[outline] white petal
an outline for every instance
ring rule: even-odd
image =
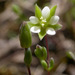
[[[45,19],[48,18],[49,14],[50,14],[50,10],[49,7],[45,6],[47,7],[44,7],[42,11],[42,15]]]
[[[28,19],[32,22],[30,23],[37,24],[39,22],[38,18],[34,16],[32,16]]]
[[[34,33],[39,33],[40,31],[40,27],[34,26],[32,27],[31,27],[30,31]]]
[[[57,16],[53,16],[50,20],[50,24],[53,25],[57,24],[59,20],[59,17]]]
[[[56,33],[54,29],[52,28],[50,28],[45,32],[49,35],[55,35]]]

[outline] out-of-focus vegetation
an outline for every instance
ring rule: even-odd
[[[50,7],[50,8],[55,5],[57,5],[56,15],[59,15],[60,17],[60,21],[58,22],[62,24],[62,29],[56,32],[58,33],[54,36],[48,36],[47,34],[48,40],[48,45],[50,52],[50,57],[53,57],[55,61],[54,66],[54,68],[50,71],[50,75],[75,75],[75,59],[74,61],[75,53],[75,0],[0,0],[0,75],[27,75],[27,71],[26,66],[24,63],[23,58],[24,60],[24,48],[23,50],[20,46],[19,37],[19,31],[20,25],[21,25],[23,21],[28,21],[30,16],[34,15],[34,6],[36,3],[42,8],[46,5]],[[34,53],[35,45],[38,44],[44,46],[45,46],[45,41],[44,39],[40,42],[37,34],[32,34],[32,50],[33,54],[31,66],[32,75],[47,75],[46,71],[43,70],[42,66],[41,66],[39,61],[36,57]],[[71,58],[68,57],[66,53],[67,52],[73,52],[70,54],[68,54]],[[69,55],[73,55],[72,57]],[[15,8],[14,10],[12,9]]]

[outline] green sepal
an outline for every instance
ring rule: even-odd
[[[32,39],[30,29],[28,25],[26,24],[22,24],[20,31],[20,36],[19,34],[20,42],[21,47],[25,48],[29,48],[30,47],[32,43]]]
[[[34,24],[29,21],[26,23],[28,24],[30,28],[34,26],[40,26],[40,24]]]
[[[74,60],[75,60],[75,55],[70,51],[66,53],[68,58],[70,58]]]
[[[47,51],[45,47],[42,47],[43,55],[43,59],[46,60],[47,56]]]
[[[58,24],[56,24],[56,26],[55,24],[53,28],[56,30],[60,30],[62,27],[62,25]]]
[[[44,69],[47,70],[48,66],[45,60],[41,60],[41,63]]]
[[[39,33],[38,33],[40,40],[42,40],[46,34],[46,28],[41,28],[41,32]]]
[[[26,23],[28,24],[30,28],[36,25],[34,24],[29,21]]]
[[[57,5],[55,5],[55,6],[51,8],[49,18],[48,16],[47,20],[48,22],[51,18],[51,17],[55,15],[55,10],[56,12]]]
[[[35,6],[35,16],[39,19],[40,19],[42,15],[41,10],[37,4]]]
[[[37,45],[35,51],[35,55],[41,60],[46,60],[47,56],[47,51],[45,47],[40,47],[42,46]]]
[[[50,64],[48,65],[50,65],[48,69],[49,72],[54,66],[54,59],[52,57],[50,60]]]
[[[46,34],[47,33],[44,34],[38,33],[40,40],[42,40]]]
[[[53,28],[55,30],[60,30],[62,27],[62,25],[58,24],[54,25],[50,25],[49,27]]]
[[[22,13],[20,7],[18,5],[14,4],[12,7],[12,9],[16,14],[20,15]]]
[[[27,50],[25,50],[25,54],[24,61],[26,65],[26,66],[30,67],[32,59],[32,53],[30,48],[27,48]]]

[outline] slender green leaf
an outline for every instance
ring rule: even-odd
[[[12,7],[12,9],[16,14],[20,15],[22,13],[20,7],[18,5],[14,4]]]

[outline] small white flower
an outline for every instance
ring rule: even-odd
[[[53,16],[52,18],[51,16],[50,23],[52,25],[54,25],[58,23],[59,19],[59,17],[57,16]]]
[[[31,23],[36,24],[39,22],[38,18],[34,16],[31,16],[29,19]]]
[[[50,14],[50,10],[49,7],[45,6],[42,10],[42,14],[43,18],[46,18],[44,19],[48,18],[49,14]]]
[[[40,27],[34,26],[32,27],[31,27],[30,31],[34,33],[39,33],[40,31]]]
[[[52,28],[48,28],[46,32],[48,35],[55,35],[56,33],[54,29]]]
[[[55,16],[55,11],[57,6],[55,6],[53,8],[51,8],[52,10],[50,10],[48,6],[46,6],[42,9],[42,11],[39,9],[38,5],[35,9],[40,10],[35,12],[37,12],[35,15],[35,16],[32,16],[29,19],[31,23],[31,27],[30,30],[31,30],[31,32],[33,32],[33,33],[38,33],[39,37],[41,40],[47,33],[48,35],[55,35],[56,34],[56,31],[54,31],[60,29],[62,27],[58,24],[59,18],[58,16]],[[54,25],[54,26],[51,25]],[[52,14],[52,13],[54,13]],[[40,16],[38,17],[38,16]],[[56,26],[54,27],[54,26]],[[38,8],[37,7],[38,7]],[[40,11],[40,12],[39,11]],[[37,15],[36,15],[37,14]]]

